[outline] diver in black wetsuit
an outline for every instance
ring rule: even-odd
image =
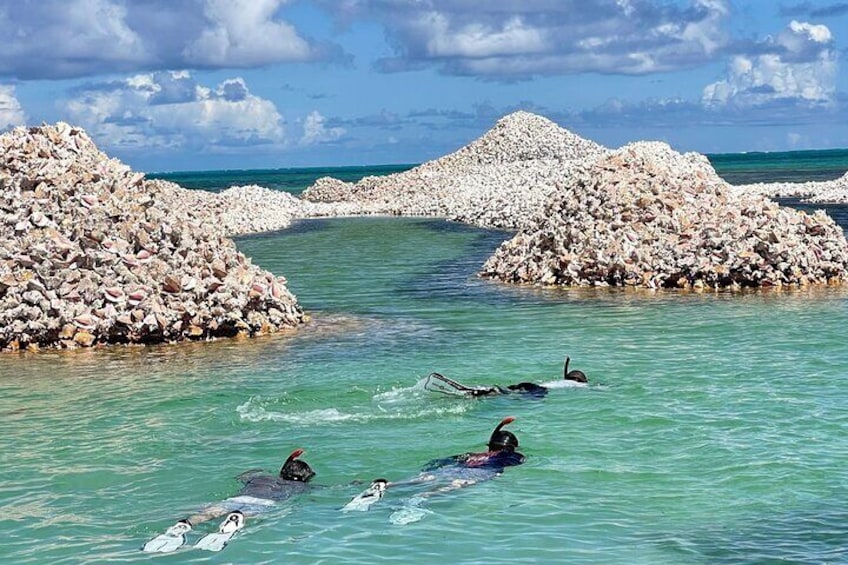
[[[511,432],[502,428],[516,420],[511,416],[502,420],[492,433],[487,444],[488,450],[484,452],[469,452],[445,458],[432,460],[423,467],[421,471],[428,472],[450,467],[472,469],[488,469],[498,474],[502,473],[505,467],[519,465],[524,462],[525,456],[515,450],[519,445],[518,438]]]
[[[186,542],[186,534],[199,524],[226,515],[217,533],[210,534],[201,539],[195,546],[204,549],[220,551],[231,537],[245,526],[245,517],[254,516],[273,509],[277,502],[302,493],[309,489],[309,482],[316,474],[307,463],[298,459],[304,453],[304,449],[297,449],[291,453],[282,466],[278,475],[272,475],[259,470],[250,470],[236,477],[244,484],[237,495],[205,507],[195,514],[185,519],[180,520],[161,534],[148,541],[141,550],[148,552],[164,553],[175,551]]]
[[[519,445],[518,439],[512,432],[502,429],[514,421],[514,417],[507,417],[500,422],[492,433],[487,444],[488,451],[483,452],[468,452],[450,457],[432,460],[423,467],[421,473],[410,479],[398,482],[390,482],[384,478],[374,480],[369,488],[351,500],[342,510],[347,511],[360,511],[367,510],[382,498],[388,488],[422,484],[433,485],[427,490],[417,494],[408,501],[414,501],[415,512],[421,511],[419,505],[427,498],[434,495],[448,492],[494,478],[502,473],[506,467],[519,465],[524,462],[525,456],[516,450]],[[406,508],[400,512],[412,511],[412,508]]]
[[[243,497],[251,497],[259,499],[275,501],[283,500],[306,491],[310,488],[309,482],[316,474],[307,463],[297,458],[305,451],[299,448],[291,454],[282,467],[278,476],[270,475],[258,470],[252,470],[241,474],[236,478],[244,484],[236,498]]]
[[[256,515],[274,508],[276,502],[284,500],[307,491],[310,487],[308,483],[316,474],[306,462],[298,459],[304,453],[304,449],[297,449],[291,453],[276,476],[257,470],[246,471],[236,478],[244,484],[237,495],[206,507],[188,518],[180,521],[191,526],[237,511],[244,516]]]
[[[447,394],[459,394],[476,398],[514,393],[518,393],[537,398],[544,397],[548,391],[548,387],[529,382],[523,382],[502,387],[498,385],[486,386],[467,386],[447,378],[439,373],[431,373],[427,378],[424,389]],[[580,383],[588,383],[588,377],[581,370],[567,370],[571,359],[566,356],[563,374],[563,379]]]

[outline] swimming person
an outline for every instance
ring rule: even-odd
[[[421,473],[410,479],[398,482],[390,482],[383,478],[374,480],[369,488],[351,500],[342,510],[347,511],[357,510],[364,511],[383,498],[386,491],[391,487],[425,484],[430,487],[407,500],[403,508],[393,513],[390,519],[393,523],[404,524],[419,520],[430,511],[420,507],[424,501],[431,496],[448,492],[494,478],[503,473],[505,468],[522,464],[525,460],[525,456],[517,451],[519,444],[518,438],[511,432],[502,428],[515,421],[514,417],[506,417],[498,424],[488,439],[486,452],[470,452],[430,461],[422,469]]]
[[[498,385],[486,386],[467,386],[446,377],[440,373],[434,372],[427,376],[424,386],[425,390],[446,394],[468,396],[476,398],[514,393],[519,393],[538,398],[544,397],[548,391],[547,387],[529,382],[523,382],[502,387]],[[563,374],[563,380],[581,383],[588,383],[588,377],[580,370],[568,370],[570,358],[566,356]]]
[[[452,467],[462,469],[487,469],[492,470],[497,474],[502,473],[505,467],[518,465],[524,462],[525,456],[515,450],[519,447],[518,438],[511,432],[502,428],[515,421],[515,417],[506,417],[498,424],[492,433],[487,443],[488,450],[484,452],[469,452],[440,459],[431,460],[421,469],[424,473]]]
[[[185,535],[196,525],[226,515],[217,532],[206,535],[198,541],[195,547],[219,552],[234,534],[244,527],[246,517],[254,516],[272,509],[278,502],[307,491],[310,487],[309,482],[316,474],[307,463],[298,458],[304,453],[304,449],[297,449],[291,453],[282,466],[278,475],[272,475],[260,470],[250,470],[236,477],[243,485],[236,496],[205,507],[197,513],[179,521],[161,534],[147,542],[142,549],[146,552],[170,552],[179,549],[186,541]]]

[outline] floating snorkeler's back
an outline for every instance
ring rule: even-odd
[[[477,398],[515,393],[537,398],[543,398],[547,393],[549,387],[530,382],[523,382],[502,387],[498,385],[486,386],[468,386],[447,377],[437,372],[432,372],[424,380],[424,389],[433,392],[456,396],[461,396]],[[570,357],[566,357],[563,372],[563,380],[578,383],[588,383],[588,377],[580,370],[569,370]]]

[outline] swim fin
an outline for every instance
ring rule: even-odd
[[[368,488],[348,502],[341,510],[344,512],[353,511],[368,511],[372,505],[380,501],[383,497],[389,483],[384,479],[375,479]]]
[[[221,551],[233,536],[245,526],[245,518],[242,512],[236,511],[229,514],[220,525],[218,532],[208,534],[199,540],[194,546],[195,548],[210,551]]]
[[[448,395],[457,396],[476,396],[490,389],[487,387],[470,387],[448,378],[438,372],[434,372],[427,375],[424,385],[424,389],[430,392],[436,392]]]
[[[167,529],[164,534],[160,534],[150,540],[142,547],[142,551],[150,553],[166,553],[175,551],[181,547],[186,543],[186,533],[192,530],[192,525],[186,520],[181,520]]]

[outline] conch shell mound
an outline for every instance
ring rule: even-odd
[[[299,325],[305,318],[294,296],[286,289],[285,280],[255,266],[224,237],[213,216],[197,205],[198,199],[174,184],[150,180],[100,152],[83,130],[61,123],[29,129],[18,128],[0,137],[0,323],[0,348],[76,347],[108,343],[152,343],[271,332]]]
[[[551,196],[531,224],[502,245],[485,264],[480,275],[509,282],[557,286],[611,286],[705,288],[783,286],[845,282],[848,261],[848,244],[840,227],[821,210],[812,215],[779,205],[763,197],[737,195],[720,179],[704,156],[697,154],[681,155],[662,142],[636,142],[597,160]]]

